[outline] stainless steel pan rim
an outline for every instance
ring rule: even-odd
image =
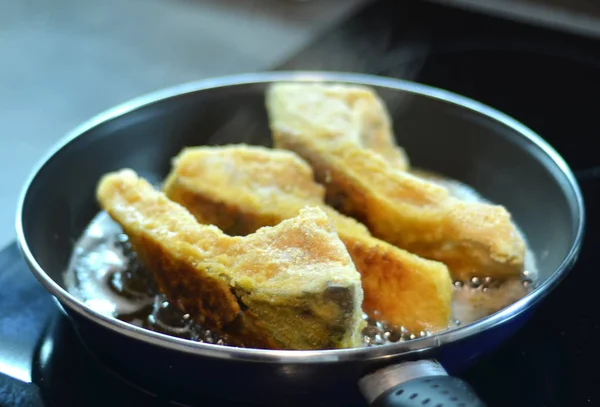
[[[157,91],[121,104],[98,115],[69,132],[36,166],[22,190],[17,209],[16,226],[18,243],[25,260],[35,276],[59,302],[96,323],[121,334],[150,344],[188,353],[223,359],[270,363],[326,363],[367,359],[384,359],[399,355],[417,354],[428,349],[469,337],[513,318],[532,306],[550,292],[566,275],[577,258],[584,235],[585,214],[582,194],[572,171],[560,155],[536,133],[514,119],[492,108],[471,99],[440,89],[408,81],[363,74],[332,72],[297,71],[293,72],[268,72],[252,73],[207,79],[180,85]],[[47,162],[64,147],[94,127],[142,107],[175,96],[213,88],[258,83],[281,82],[285,81],[321,81],[355,83],[399,90],[444,101],[471,110],[495,120],[512,129],[531,142],[532,146],[550,158],[566,179],[576,204],[576,234],[571,249],[561,264],[550,277],[532,292],[506,308],[477,322],[442,333],[405,342],[367,348],[303,351],[248,349],[201,343],[174,337],[147,330],[95,312],[69,293],[45,273],[34,257],[25,238],[23,226],[23,208],[30,186]]]

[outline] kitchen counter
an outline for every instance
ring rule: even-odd
[[[0,0],[0,191],[0,249],[15,238],[14,223],[17,199],[24,182],[34,166],[53,144],[79,123],[116,104],[157,89],[207,77],[267,69],[296,52],[330,25],[334,24],[366,0],[318,0],[306,2],[275,0],[112,0],[92,1],[58,0],[53,1],[31,0],[22,1]]]

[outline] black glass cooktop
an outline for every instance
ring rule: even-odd
[[[588,226],[583,250],[577,265],[565,281],[546,300],[531,320],[516,336],[462,374],[491,407],[520,406],[526,407],[583,406],[600,405],[600,399],[594,367],[600,363],[596,340],[600,334],[600,317],[594,300],[600,280],[596,267],[599,260],[600,220],[594,209],[600,205],[600,160],[593,144],[597,128],[597,96],[600,92],[600,42],[419,1],[403,0],[383,0],[374,3],[320,38],[278,68],[364,72],[413,80],[451,90],[484,102],[513,116],[544,136],[566,158],[580,180],[588,210]],[[0,252],[0,407],[51,406],[159,406],[170,403],[128,385],[94,359],[78,339],[50,297],[30,273],[14,244]],[[201,405],[229,405],[220,400],[202,400]]]

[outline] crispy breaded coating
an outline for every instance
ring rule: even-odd
[[[326,185],[327,202],[342,212],[363,222],[375,236],[423,257],[445,262],[455,279],[466,280],[474,276],[490,276],[496,278],[518,277],[523,268],[525,245],[507,210],[503,206],[464,201],[451,196],[446,188],[399,170],[380,155],[349,141],[342,127],[338,129],[331,105],[336,104],[324,98],[319,104],[320,115],[309,116],[306,111],[313,112],[312,99],[304,97],[305,91],[300,91],[299,85],[276,84],[269,89],[266,102],[275,146],[295,151],[312,165],[318,181]],[[294,92],[302,93],[295,98]]]
[[[323,206],[325,191],[324,187],[314,181],[312,169],[296,154],[283,150],[275,152],[266,148],[234,145],[223,147],[202,147],[186,148],[173,159],[173,169],[166,178],[163,189],[169,198],[187,208],[200,223],[216,225],[226,233],[232,235],[245,235],[251,233],[264,226],[275,226],[283,220],[296,216],[301,208],[307,205],[316,206]],[[294,199],[292,205],[281,205],[282,197]]]
[[[341,84],[303,83],[288,83],[277,85],[278,103],[284,105],[279,111],[280,121],[294,127],[302,128],[311,133],[326,138],[331,136],[340,137],[361,147],[369,149],[379,154],[395,168],[403,171],[409,169],[409,160],[404,150],[397,145],[388,111],[384,103],[372,88],[366,86]]]
[[[315,349],[361,347],[361,331],[364,325],[361,307],[363,296],[359,275],[327,216],[318,207],[300,210],[297,216],[273,227],[265,227],[246,237],[229,237],[215,226],[199,224],[185,208],[170,200],[130,169],[103,176],[97,190],[97,196],[101,205],[123,228],[140,260],[154,275],[161,291],[174,303],[204,326],[226,335],[235,344],[251,347],[285,349]]]
[[[168,197],[186,207],[201,223],[214,224],[227,233],[244,235],[254,232],[257,228],[267,225],[272,226],[297,215],[305,205],[320,206],[333,222],[341,239],[345,244],[361,276],[364,293],[363,309],[372,315],[377,310],[381,318],[393,324],[402,325],[412,331],[428,330],[433,331],[447,328],[450,316],[452,288],[450,276],[445,265],[421,258],[371,236],[365,226],[339,213],[324,203],[324,188],[314,181],[313,171],[307,163],[292,152],[240,145],[219,147],[198,147],[184,149],[173,161],[173,168],[165,183],[164,189]]]

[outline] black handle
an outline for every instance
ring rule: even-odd
[[[439,376],[420,377],[406,381],[395,386],[386,391],[374,400],[370,405],[374,407],[484,407],[487,406],[478,397],[470,386],[461,379],[455,377],[439,375]]]

